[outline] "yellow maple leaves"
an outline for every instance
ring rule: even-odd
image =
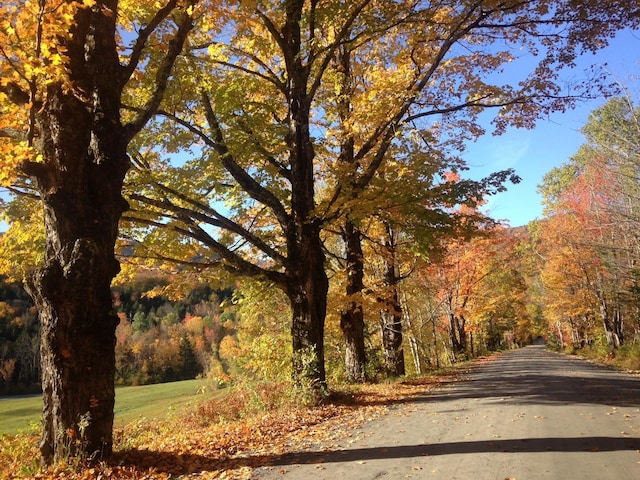
[[[82,4],[77,2],[58,2],[27,0],[22,3],[11,2],[0,7],[0,89],[0,175],[0,185],[9,185],[15,181],[19,175],[18,166],[22,161],[43,161],[33,141],[37,136],[33,119],[35,110],[45,99],[47,86],[53,82],[66,82],[64,38],[68,37],[75,13]]]

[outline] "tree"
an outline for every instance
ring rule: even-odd
[[[0,119],[1,181],[14,193],[36,196],[43,210],[45,238],[44,260],[24,281],[38,308],[42,330],[41,360],[44,401],[41,452],[45,463],[76,453],[94,457],[108,456],[112,449],[115,359],[115,330],[119,320],[112,308],[110,282],[120,269],[114,255],[119,219],[128,206],[121,193],[124,178],[129,168],[128,144],[158,109],[175,63],[192,25],[193,3],[168,0],[162,8],[154,9],[115,0],[53,2],[52,1],[3,2],[0,38],[1,71],[0,100],[3,109]],[[153,80],[151,88],[139,95],[142,104],[133,114],[121,117],[125,93],[142,73]],[[128,48],[120,35],[132,36],[124,30],[137,31],[137,36]],[[167,47],[151,55],[150,44],[163,44]],[[128,49],[128,57],[120,57],[123,48]]]
[[[445,138],[452,149],[483,133],[476,119],[481,111],[494,107],[496,130],[501,133],[508,124],[530,127],[541,114],[569,107],[578,97],[588,95],[587,83],[573,86],[568,96],[561,95],[560,68],[572,62],[581,51],[593,51],[620,27],[637,23],[638,11],[615,2],[584,2],[576,5],[555,1],[497,3],[493,1],[415,4],[362,0],[355,2],[289,0],[265,1],[220,6],[229,22],[220,30],[205,31],[193,44],[189,61],[181,65],[185,73],[162,114],[139,147],[138,180],[148,182],[149,190],[129,196],[137,209],[129,218],[153,228],[132,231],[137,241],[147,238],[151,256],[204,268],[221,266],[234,274],[260,277],[286,292],[291,303],[295,377],[309,375],[319,389],[325,388],[323,337],[328,285],[321,231],[331,222],[344,217],[367,189],[398,138],[429,131],[425,138]],[[494,74],[525,51],[532,51],[540,60],[517,85],[502,84]],[[315,358],[312,369],[305,373],[296,355],[311,350]],[[179,169],[172,170],[158,150],[163,147],[167,155],[180,151]],[[158,142],[165,132],[174,131],[177,124],[182,131],[163,144]],[[345,80],[346,63],[348,57],[351,77]],[[339,92],[350,96],[348,103]]]
[[[519,256],[515,248],[516,238],[508,228],[496,227],[484,238],[476,239],[476,262],[484,276],[476,286],[475,291],[468,304],[468,315],[470,319],[470,329],[474,334],[470,347],[472,356],[480,354],[480,348],[493,351],[505,346],[510,348],[516,341],[525,342],[532,332],[527,329],[518,332],[518,324],[522,325],[527,323],[526,298],[526,286],[519,267]]]
[[[587,141],[568,162],[545,175],[541,191],[544,195],[548,219],[544,237],[549,245],[543,248],[546,261],[544,276],[550,292],[549,299],[554,311],[570,322],[575,344],[585,340],[590,331],[585,326],[593,323],[591,319],[599,317],[609,345],[614,349],[624,343],[626,335],[624,329],[625,319],[636,318],[638,309],[637,294],[637,269],[635,265],[638,253],[638,157],[638,112],[628,98],[615,98],[590,114],[588,123],[582,129]],[[572,293],[572,300],[555,297],[552,293],[568,290]]]
[[[382,255],[383,273],[383,286],[380,301],[380,319],[382,334],[382,341],[386,372],[389,377],[405,376],[405,362],[404,353],[401,348],[403,339],[402,330],[402,319],[403,315],[399,292],[399,283],[401,279],[397,258],[398,251],[398,231],[390,224],[385,222],[383,226],[384,236],[382,243],[384,251]]]
[[[584,235],[584,227],[570,214],[563,214],[544,221],[545,226],[541,239],[543,243],[538,252],[544,256],[544,263],[540,273],[544,288],[544,313],[551,330],[564,323],[569,323],[573,344],[577,345],[582,341],[588,341],[592,333],[591,325],[598,312],[598,299],[592,287],[592,280],[598,277],[599,262],[596,252],[589,244],[589,240]]]

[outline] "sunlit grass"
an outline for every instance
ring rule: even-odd
[[[121,387],[116,389],[115,420],[115,428],[123,427],[131,422],[142,418],[151,419],[159,419],[171,414],[175,409],[187,408],[195,401],[205,398],[211,398],[220,392],[203,394],[204,380],[188,380],[178,382],[130,387]],[[9,398],[0,400],[0,435],[16,433],[29,430],[32,425],[39,423],[42,409],[42,400],[39,395],[13,399]]]

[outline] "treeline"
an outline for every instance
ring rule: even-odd
[[[174,302],[165,295],[153,295],[149,293],[167,285],[168,279],[164,277],[146,276],[112,289],[115,308],[121,320],[116,333],[117,383],[121,385],[136,385],[165,382],[194,378],[208,371],[212,360],[216,358],[221,338],[234,333],[235,315],[231,312],[223,313],[218,305],[231,298],[232,289],[215,290],[207,285],[198,285],[183,299]],[[37,312],[32,301],[19,283],[7,283],[3,278],[0,282],[0,395],[36,392],[40,390],[40,329]]]
[[[16,283],[7,283],[0,277],[0,394],[26,393],[36,391],[40,388],[40,331],[37,312],[31,299],[21,285]]]
[[[640,340],[640,233],[640,109],[627,97],[615,98],[592,112],[582,131],[586,140],[577,153],[566,162],[548,173],[540,187],[546,208],[546,218],[531,225],[533,258],[540,273],[539,287],[536,297],[547,321],[549,334],[561,348],[580,349],[589,347],[600,355],[635,357],[635,369],[638,363],[638,356],[634,349]]]
[[[365,337],[366,378],[373,380],[408,374],[419,374],[492,351],[525,343],[544,331],[540,324],[534,325],[528,307],[527,282],[522,263],[523,230],[496,227],[483,235],[467,239],[449,239],[431,259],[417,257],[410,252],[411,240],[398,233],[395,256],[398,281],[387,286],[380,271],[383,260],[370,251],[364,278],[367,285],[378,293],[363,298],[361,304],[366,323],[363,333]],[[287,380],[291,379],[290,308],[286,296],[270,284],[244,281],[222,290],[203,284],[183,288],[189,292],[177,300],[166,295],[167,289],[184,280],[159,273],[142,275],[112,288],[113,304],[120,319],[116,332],[116,383],[120,385],[138,385],[173,381],[204,376],[213,387],[246,380]],[[0,331],[1,395],[38,391],[40,385],[39,325],[36,311],[29,297],[19,284],[2,282]],[[332,274],[325,338],[327,374],[333,383],[351,382],[344,362],[348,350],[341,327],[341,316],[346,300],[343,291],[346,272],[338,263]],[[378,299],[384,294],[396,300],[393,309],[386,308]]]

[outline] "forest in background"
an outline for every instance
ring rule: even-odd
[[[221,337],[235,333],[235,314],[221,312],[220,303],[231,299],[232,289],[214,291],[207,285],[195,286],[186,297],[178,301],[171,301],[164,295],[149,295],[150,292],[167,284],[169,279],[157,276],[141,275],[138,279],[113,288],[113,304],[120,320],[117,332],[117,385],[139,385],[195,378],[209,370],[212,355],[216,356]],[[3,278],[0,285],[0,395],[30,393],[40,391],[40,331],[37,314],[30,298],[19,283],[8,283]]]

